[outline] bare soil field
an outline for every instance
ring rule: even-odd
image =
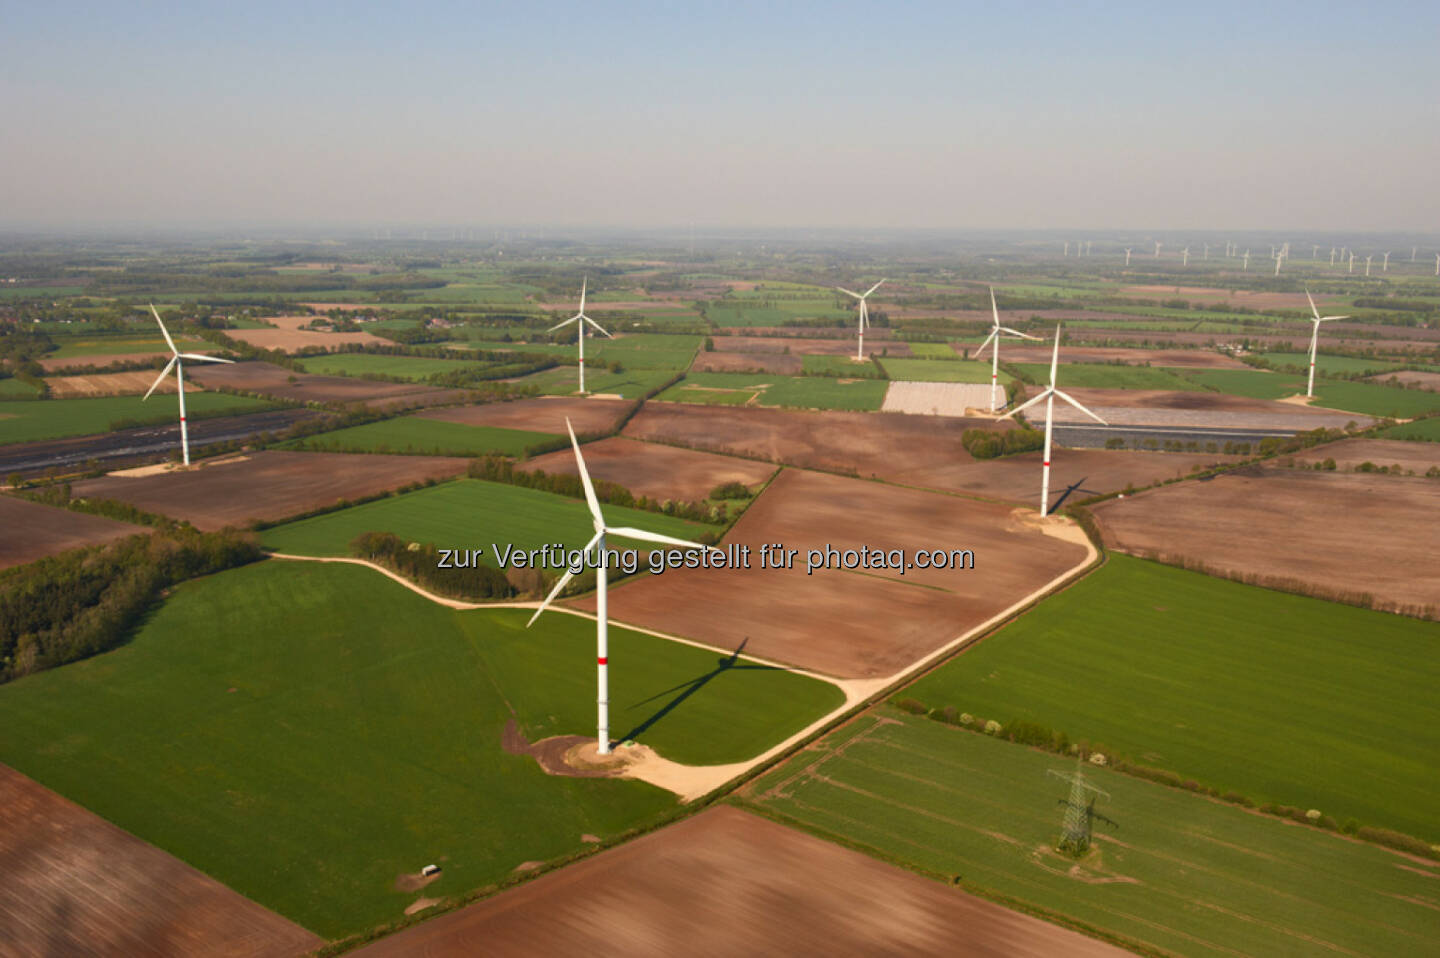
[[[145,527],[32,502],[10,495],[0,495],[0,568],[6,568],[23,564],[76,547],[102,544],[131,534],[146,534],[152,530]]]
[[[1096,505],[1093,511],[1107,544],[1126,552],[1203,563],[1215,572],[1304,582],[1326,594],[1371,593],[1378,607],[1440,606],[1440,553],[1435,548],[1433,516],[1440,510],[1440,481],[1373,474],[1303,471],[1269,467],[1228,474],[1206,482],[1184,482]]]
[[[570,420],[577,434],[610,432],[634,403],[625,400],[570,397],[528,399],[464,406],[433,410],[419,414],[427,418],[473,426],[488,426],[526,430],[564,435],[566,417]]]
[[[1251,369],[1243,363],[1230,355],[1208,350],[1166,350],[1114,347],[1065,347],[1064,360],[1070,363],[1100,363],[1121,362],[1133,365],[1214,369]],[[1007,341],[1002,346],[1002,361],[1018,363],[1049,363],[1051,356],[1051,346],[1023,344]]]
[[[1096,958],[1128,954],[1109,945],[995,904],[836,844],[733,807],[719,806],[496,896],[386,938],[357,952],[357,958],[552,955],[626,956],[673,954],[720,955],[945,955],[957,958]]]
[[[46,379],[53,398],[70,398],[144,394],[154,382],[160,370],[141,370],[127,372],[53,377]],[[167,377],[154,392],[158,394],[177,392],[174,378]],[[196,385],[191,385],[187,392],[199,391]]]
[[[1260,399],[1210,392],[1076,388],[1067,392],[1112,425],[1145,425],[1206,428],[1281,429],[1296,432],[1321,428],[1344,428],[1350,421],[1365,426],[1374,420],[1359,414],[1309,406],[1299,403]],[[1069,424],[1090,421],[1082,413],[1067,405],[1056,404],[1054,421]]]
[[[1429,469],[1440,465],[1440,443],[1420,443],[1397,440],[1375,439],[1346,439],[1341,441],[1309,449],[1291,456],[1296,462],[1313,463],[1333,457],[1339,470],[1353,469],[1366,461],[1378,466],[1398,466],[1422,475]]]
[[[1204,347],[1217,343],[1235,342],[1243,338],[1250,340],[1252,350],[1308,351],[1309,333],[1298,330],[1264,333],[1249,332],[1243,333],[1187,332],[1128,329],[1118,323],[1115,327],[1070,328],[1065,331],[1066,342],[1094,342],[1106,344],[1118,341],[1153,346],[1164,344],[1180,347]],[[1375,339],[1371,333],[1345,334],[1341,331],[1327,332],[1326,346],[1354,348],[1375,348],[1385,353],[1406,354],[1434,349],[1434,343],[1414,337],[1407,339]]]
[[[616,437],[585,445],[583,452],[588,470],[592,476],[621,484],[635,494],[657,499],[671,498],[686,501],[704,500],[716,486],[728,482],[739,482],[754,490],[776,472],[773,464]],[[566,449],[528,460],[524,469],[542,469],[548,473],[577,474],[574,452]]]
[[[240,895],[170,855],[146,843],[7,767],[0,766],[0,921],[0,955],[212,955],[230,958],[266,958],[304,954],[324,944],[322,939]]]
[[[391,342],[367,332],[320,332],[301,330],[300,326],[317,318],[313,316],[276,316],[264,317],[264,321],[274,324],[278,328],[226,330],[228,335],[258,348],[291,352],[310,346],[319,346],[329,350],[343,344],[355,343],[364,344],[387,344]]]
[[[243,524],[252,519],[279,520],[344,499],[353,499],[376,494],[428,478],[444,478],[462,474],[470,460],[444,457],[295,452],[267,450],[244,457],[203,461],[199,467],[143,477],[106,476],[73,484],[74,495],[116,498],[145,510],[189,521],[204,532]]]
[[[1122,288],[1116,293],[1123,296],[1148,299],[1182,298],[1192,302],[1219,303],[1242,306],[1258,310],[1291,308],[1308,310],[1308,303],[1304,293],[1286,293],[1204,287],[1157,285],[1137,285]],[[1334,296],[1315,296],[1317,306],[1335,300]]]
[[[993,389],[990,384],[915,381],[890,381],[882,406],[882,411],[919,415],[962,417],[971,409],[988,410]],[[1000,391],[997,402],[1004,403],[1004,394]]]
[[[964,429],[995,425],[990,419],[912,416],[899,413],[819,412],[774,409],[689,405],[674,403],[646,404],[622,431],[629,438],[677,443],[695,448],[790,465],[905,481],[912,469],[928,469],[938,460],[975,461],[959,444]],[[1008,423],[996,428],[1014,428]]]
[[[1373,382],[1387,382],[1394,378],[1407,385],[1413,384],[1427,391],[1440,391],[1440,373],[1420,371],[1407,370],[1394,373],[1387,373],[1368,377]]]
[[[266,362],[244,362],[231,365],[216,365],[193,369],[191,378],[203,385],[255,392],[282,399],[306,402],[334,402],[382,404],[399,400],[421,401],[426,397],[439,401],[458,401],[466,395],[460,390],[441,390],[419,383],[408,384],[372,381],[356,377],[329,376],[295,372]]]
[[[803,361],[800,354],[724,351],[700,351],[691,366],[691,371],[758,373],[769,373],[789,375],[799,375],[803,368]]]
[[[1171,453],[1130,450],[1074,449],[1062,448],[1053,453],[1050,492],[1052,510],[1065,503],[1125,489],[1130,484],[1140,489],[1154,482],[1190,475],[1195,468],[1236,461],[1238,456],[1202,453]],[[1022,504],[1029,507],[1038,507],[1042,480],[1042,453],[1033,452],[968,463],[939,463],[929,472],[917,470],[909,479],[913,484],[938,488],[945,488]]]
[[[744,646],[746,653],[848,679],[890,676],[995,615],[1082,561],[1087,553],[1081,545],[1049,537],[1019,519],[1011,506],[805,471],[784,470],[726,535],[725,544],[747,544],[753,547],[749,569],[681,569],[639,578],[611,591],[609,602],[614,619],[732,649]],[[807,574],[805,566],[809,549],[858,549],[903,550],[912,561],[917,550],[971,550],[973,568],[846,569],[826,567]],[[759,546],[775,542],[799,553],[790,569],[760,568]],[[590,610],[594,600],[590,597],[571,604]]]

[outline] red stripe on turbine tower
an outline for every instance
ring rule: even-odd
[[[1048,467],[1052,464],[1048,461],[1044,461],[1043,464],[1044,467]]]
[[[608,664],[608,658],[602,657],[597,657],[597,663],[602,666]]]

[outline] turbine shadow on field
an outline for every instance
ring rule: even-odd
[[[1059,510],[1069,496],[1077,492],[1093,495],[1101,494],[1097,491],[1083,488],[1083,484],[1088,477],[1087,476],[1066,487],[1050,508],[1049,512],[1054,512]]]
[[[739,664],[739,657],[748,641],[748,636],[730,655],[717,661],[717,666],[707,673],[657,693],[629,707],[633,711],[674,692],[679,693],[621,737],[619,741],[634,740],[678,707],[686,700],[698,692],[707,684],[725,672],[743,670],[782,671],[781,667],[755,664]]]

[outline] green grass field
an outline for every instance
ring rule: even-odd
[[[619,362],[624,369],[680,371],[688,367],[701,343],[700,336],[647,334],[636,333],[608,339],[602,337],[586,338],[586,362],[592,372],[611,362]],[[478,340],[471,344],[478,349],[511,349],[516,351],[557,357],[568,362],[577,358],[577,347],[574,341],[562,344],[544,342],[523,344]],[[523,334],[517,331],[511,335],[517,337]]]
[[[528,549],[560,541],[571,547],[583,546],[593,534],[589,514],[583,501],[523,487],[469,479],[463,479],[274,527],[259,534],[262,546],[279,552],[320,556],[349,555],[349,544],[359,534],[371,531],[392,532],[411,541],[430,542],[441,548],[483,548],[485,563],[493,565],[491,543]],[[617,526],[631,526],[692,540],[702,532],[716,528],[646,511],[607,505],[603,507],[608,522]]]
[[[1213,387],[1221,392],[1250,398],[1276,400],[1304,393],[1306,386],[1305,378],[1294,375],[1256,370],[1227,369],[1223,370],[1188,370],[1181,374],[1187,379],[1199,385]]]
[[[1360,373],[1380,373],[1399,367],[1400,363],[1374,359],[1327,355],[1323,353],[1317,353],[1316,362],[1317,375],[1321,376]],[[1258,358],[1264,359],[1278,366],[1292,366],[1308,370],[1309,357],[1306,353],[1266,352],[1258,354]]]
[[[454,360],[422,357],[359,353],[339,353],[303,358],[304,371],[315,374],[357,376],[382,375],[417,380],[422,380],[434,375],[469,369],[484,368],[495,364],[464,360],[462,352]]]
[[[805,375],[830,375],[839,378],[855,378],[878,379],[885,378],[880,370],[872,361],[856,362],[853,357],[824,355],[803,355],[802,360],[802,370]]]
[[[800,377],[767,374],[713,373],[688,373],[685,380],[666,390],[656,398],[665,401],[731,405],[748,403],[753,396],[763,406],[871,411],[881,408],[888,385],[887,381],[866,379],[844,382],[838,379],[820,376]]]
[[[952,360],[885,358],[881,361],[892,380],[903,381],[973,383],[986,383],[990,381],[991,367],[989,362],[957,359]],[[999,382],[1003,384],[1010,382],[1013,378],[1003,371],[999,371]]]
[[[947,343],[910,342],[911,352],[919,359],[947,359],[952,360],[958,358],[959,354]]]
[[[1081,864],[1054,852],[1069,786],[1046,773],[1074,771],[1074,762],[885,707],[845,727],[746,788],[762,808],[827,835],[1006,898],[1064,915],[1167,953],[1190,956],[1285,955],[1430,955],[1438,929],[1433,895],[1440,868],[1310,828],[1296,826],[1103,769],[1086,768],[1086,777],[1109,793],[1096,807],[1119,826],[1095,825],[1095,848]]]
[[[834,297],[826,296],[813,299],[794,300],[784,299],[766,300],[757,297],[753,302],[733,297],[711,305],[704,311],[706,320],[718,327],[780,326],[789,321],[822,318],[854,322],[855,312],[837,307]]]
[[[1379,417],[1411,418],[1440,408],[1440,393],[1383,386],[1377,384],[1316,379],[1314,405]]]
[[[587,354],[586,388],[589,393],[615,394],[627,399],[639,399],[648,392],[661,386],[675,375],[674,371],[659,369],[643,369],[626,367],[624,372],[614,373],[598,365],[593,365]],[[572,365],[562,365],[531,374],[515,381],[517,386],[534,388],[543,395],[573,395],[578,390],[578,368]]]
[[[1070,387],[1164,390],[1194,390],[1199,388],[1196,384],[1167,368],[1106,364],[1062,364],[1058,368],[1059,387],[1063,389]],[[1030,383],[1044,384],[1049,382],[1049,364],[1013,364]]]
[[[45,359],[152,352],[168,354],[169,348],[156,327],[142,335],[78,336],[55,336],[58,348],[45,355]],[[212,343],[196,337],[172,334],[176,344],[183,351],[215,352],[216,348]]]
[[[10,377],[0,378],[0,398],[35,398],[38,394],[38,390],[26,382]]]
[[[494,453],[518,456],[529,447],[557,438],[552,434],[486,426],[473,426],[413,416],[407,416],[347,428],[294,440],[280,447],[330,451],[428,454],[467,456]]]
[[[113,421],[132,419],[146,424],[178,422],[178,400],[175,394],[157,394],[143,402],[140,396],[68,399],[0,401],[0,444],[32,441],[107,432]],[[273,408],[274,404],[258,399],[211,392],[191,392],[187,390],[186,401],[188,415],[217,413],[238,414]]]
[[[1414,441],[1426,441],[1435,442],[1440,441],[1440,417],[1436,417],[1417,421],[1412,423],[1396,425],[1383,430],[1380,434],[1381,438],[1396,439]]]
[[[531,758],[503,752],[500,732],[513,716],[532,741],[556,733],[594,735],[594,623],[564,614],[547,615],[527,632],[525,610],[454,612],[361,567],[271,561],[180,585],[128,644],[111,653],[0,686],[0,760],[310,929],[332,938],[398,919],[417,894],[394,891],[395,878],[431,862],[444,863],[443,878],[424,892],[431,897],[453,895],[510,877],[522,862],[551,860],[583,848],[583,833],[608,838],[675,810],[670,794],[635,781],[547,777]],[[612,720],[617,736],[654,720],[637,738],[678,761],[713,763],[749,758],[842,702],[838,688],[779,669],[722,666],[715,653],[619,629],[611,629]]]
[[[1440,841],[1432,796],[1440,791],[1440,770],[1431,759],[1440,751],[1440,702],[1431,692],[1440,680],[1440,625],[1228,582],[1121,555],[1112,555],[1105,566],[923,679],[905,693],[933,707],[948,706],[996,721],[1032,720],[1126,756],[1253,799],[1319,809],[1343,822],[1347,817]]]

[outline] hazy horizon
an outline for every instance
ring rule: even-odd
[[[1221,2],[1189,11],[1162,4],[1082,7],[1036,2],[1020,12],[926,4],[553,6],[537,10],[418,2],[398,9],[366,3],[292,6],[265,1],[238,8],[65,6],[16,8],[0,50],[10,115],[0,134],[8,174],[0,184],[0,230],[389,228],[603,230],[979,231],[1433,233],[1440,222],[1440,199],[1431,183],[1440,153],[1440,67],[1429,48],[1440,33],[1440,7],[1417,3],[1331,12],[1288,2],[1259,8]]]

